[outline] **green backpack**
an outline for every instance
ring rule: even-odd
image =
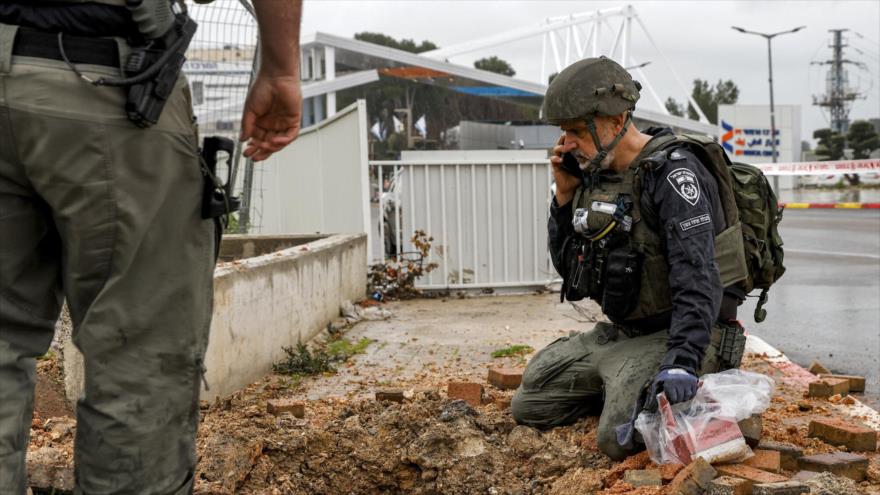
[[[777,227],[782,219],[783,208],[779,208],[777,198],[766,177],[760,169],[745,163],[731,162],[724,150],[717,142],[707,136],[692,134],[680,134],[674,142],[685,144],[710,170],[718,182],[721,199],[728,225],[733,225],[737,220],[741,223],[746,265],[747,278],[737,284],[747,294],[756,289],[761,291],[754,315],[755,322],[762,322],[766,317],[766,311],[762,306],[767,302],[769,289],[784,273],[782,240]]]

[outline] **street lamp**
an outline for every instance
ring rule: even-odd
[[[752,34],[764,37],[767,41],[768,49],[769,82],[770,92],[770,107],[771,129],[772,159],[772,164],[777,162],[776,138],[775,115],[772,70],[772,62],[771,41],[774,37],[785,34],[794,33],[805,28],[807,26],[800,26],[790,30],[770,34],[751,31],[735,26],[731,26],[731,28],[742,33],[748,34]],[[778,195],[778,176],[774,175],[774,189]]]

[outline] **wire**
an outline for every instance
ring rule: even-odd
[[[859,32],[853,31],[853,35],[854,34],[858,37],[872,43],[876,46],[880,46],[880,43],[865,36]]]

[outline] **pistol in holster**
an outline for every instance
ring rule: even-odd
[[[126,79],[116,83],[127,87],[127,97],[125,109],[130,120],[141,127],[148,127],[157,123],[164,107],[176,84],[185,60],[185,53],[197,29],[197,24],[187,13],[182,2],[178,13],[173,10],[174,1],[166,0],[126,0],[126,4],[136,24],[143,41],[133,48],[126,62],[124,69]]]
[[[219,250],[223,232],[228,223],[229,215],[239,210],[241,203],[239,198],[232,195],[232,158],[235,151],[235,143],[230,139],[217,136],[204,138],[200,155],[203,178],[203,196],[201,208],[201,218],[206,219],[213,219],[215,223],[215,261],[219,256]],[[225,182],[218,177],[217,169],[218,157],[221,152],[226,154],[227,177]]]

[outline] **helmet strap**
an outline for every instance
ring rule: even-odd
[[[589,132],[597,152],[596,156],[590,161],[589,166],[592,170],[600,168],[601,163],[619,142],[627,131],[632,118],[632,113],[628,111],[621,130],[610,143],[607,148],[603,147],[598,136],[594,118],[592,117],[585,120]]]

